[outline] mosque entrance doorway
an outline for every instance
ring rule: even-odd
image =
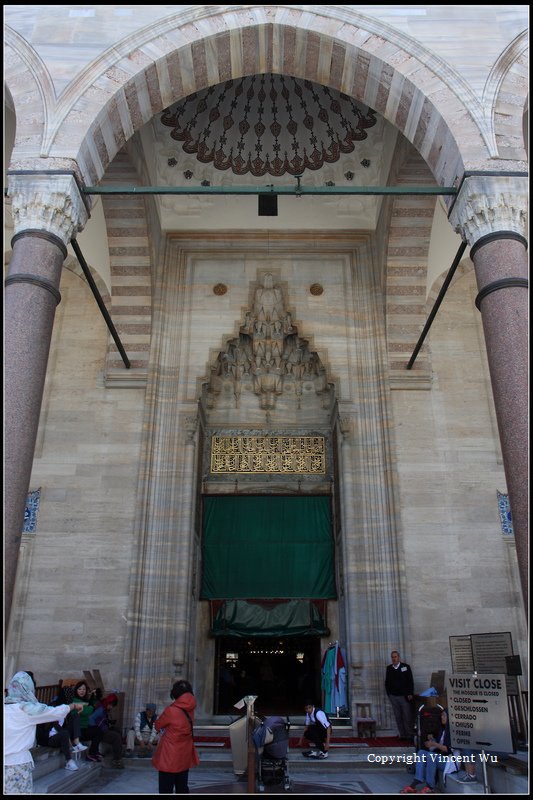
[[[306,700],[320,701],[320,636],[289,636],[284,637],[221,637],[217,639],[215,686],[215,714],[235,714],[234,703],[247,694],[257,695],[255,710],[261,714],[302,714]]]

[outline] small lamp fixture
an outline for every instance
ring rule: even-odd
[[[371,163],[372,162],[368,159],[364,159],[360,162],[362,167],[366,168],[370,167]]]
[[[173,167],[177,165],[177,159],[173,157],[169,158],[168,157],[167,163],[169,167]]]
[[[354,177],[354,173],[350,171],[347,171],[344,175],[344,176],[348,181],[352,181]]]
[[[193,172],[190,170],[185,170],[183,173],[184,178],[187,180],[191,180],[193,177]]]

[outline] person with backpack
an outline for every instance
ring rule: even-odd
[[[159,794],[189,794],[188,781],[189,770],[199,764],[199,758],[194,743],[193,733],[194,713],[196,706],[196,701],[191,684],[185,680],[178,680],[173,684],[170,694],[172,702],[155,721],[154,726],[160,737],[156,751],[152,758],[152,763],[158,772]]]
[[[308,702],[305,706],[306,718],[304,731],[298,743],[298,746],[303,746],[304,739],[310,742],[315,749],[308,750],[301,753],[306,757],[316,759],[324,759],[328,757],[332,727],[326,713],[321,709],[316,707],[312,702]]]

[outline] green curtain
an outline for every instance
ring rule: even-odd
[[[204,496],[203,513],[203,573],[201,597],[205,599],[289,599],[293,598],[324,599],[336,597],[334,574],[334,553],[329,496],[226,496]]]
[[[224,602],[218,612],[213,624],[212,632],[214,636],[256,637],[287,636],[328,635],[329,632],[319,611],[311,601],[305,600],[291,600],[285,603],[276,604],[273,608],[265,608],[258,604],[241,600],[229,600]]]

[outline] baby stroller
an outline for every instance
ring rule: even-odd
[[[287,753],[288,753],[290,723],[288,719],[278,716],[271,716],[265,718],[261,725],[254,731],[253,738],[257,754],[257,777],[258,791],[263,793],[266,785],[279,785],[283,783],[284,791],[290,791],[292,787],[289,772]]]
[[[423,704],[418,707],[416,712],[415,725],[414,730],[415,734],[414,739],[414,745],[416,752],[424,749],[424,743],[427,739],[429,734],[435,736],[440,729],[440,715],[444,709],[440,704],[432,705]],[[415,773],[416,768],[415,764],[409,764],[407,767],[407,773]]]
[[[417,751],[424,748],[424,743],[427,739],[430,733],[435,737],[441,729],[441,724],[440,717],[445,708],[439,704],[431,705],[422,704],[417,710],[416,719],[415,746]]]

